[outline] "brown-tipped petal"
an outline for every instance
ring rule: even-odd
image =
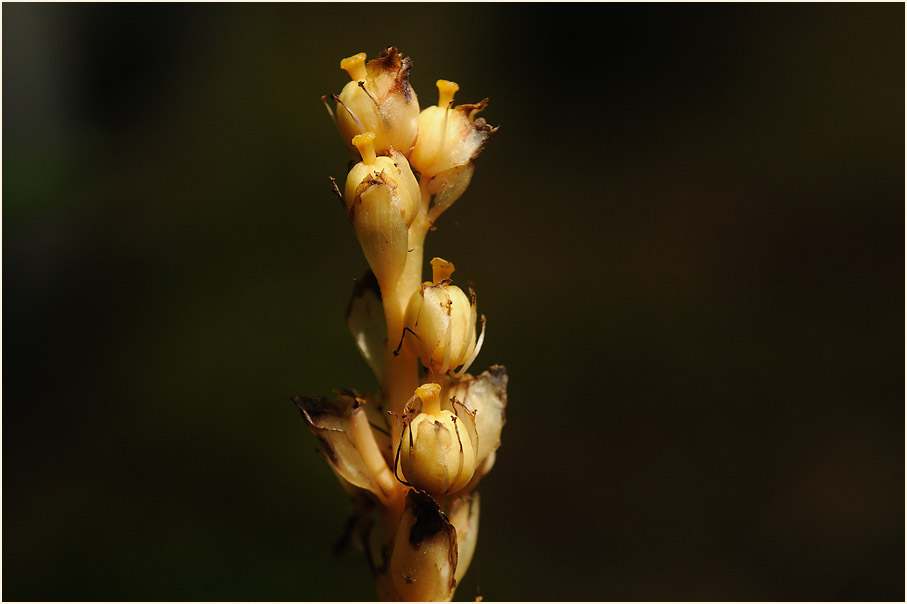
[[[480,500],[479,493],[474,491],[468,495],[460,497],[454,501],[451,507],[450,520],[457,532],[458,548],[458,561],[455,576],[456,582],[460,582],[468,569],[476,547],[479,527],[479,520]]]
[[[397,92],[403,95],[407,100],[411,100],[412,89],[409,83],[409,73],[412,68],[412,60],[402,55],[396,47],[387,47],[381,51],[378,57],[369,61],[366,66],[368,78],[372,80],[380,93],[387,94]]]
[[[404,57],[394,48],[387,48],[379,57],[368,62],[363,69],[350,72],[353,81],[347,83],[338,97],[337,119],[338,127],[347,144],[354,135],[369,130],[376,134],[375,147],[379,154],[386,154],[394,149],[408,156],[416,139],[419,111],[418,101],[409,81],[409,72],[412,66],[411,60]]]
[[[506,421],[505,410],[507,399],[506,391],[508,379],[505,366],[495,365],[477,377],[464,379],[451,389],[451,394],[464,402],[467,407],[475,412],[476,429],[478,434],[477,467],[477,474],[489,468],[484,462],[500,445],[501,431]]]
[[[379,497],[382,496],[378,482],[368,468],[354,443],[350,430],[349,417],[356,403],[355,398],[346,394],[342,394],[333,399],[322,397],[305,397],[297,396],[292,399],[300,411],[309,428],[321,443],[321,451],[339,477],[353,486],[370,492]]]
[[[387,336],[385,319],[378,282],[374,274],[369,270],[356,284],[346,314],[347,324],[360,352],[374,373],[380,384],[384,385],[385,353]]]
[[[489,126],[482,117],[460,130],[460,137],[456,144],[448,148],[443,159],[434,166],[433,173],[437,174],[472,161],[480,154],[488,139],[495,129]]]
[[[449,601],[453,596],[456,585],[456,572],[458,561],[457,531],[432,498],[412,489],[407,496],[406,507],[397,531],[389,568],[392,583],[398,599],[406,601]]]
[[[419,117],[419,133],[410,159],[414,169],[421,173],[423,177],[431,177],[473,161],[479,155],[490,136],[497,129],[492,127],[482,118],[475,119],[475,115],[486,106],[487,101],[476,104],[462,105],[450,108],[433,106],[422,111]]]

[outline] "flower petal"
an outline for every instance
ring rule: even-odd
[[[456,582],[460,582],[468,569],[476,547],[479,525],[479,507],[480,499],[478,491],[473,491],[471,494],[458,498],[452,505],[449,517],[456,530],[458,545],[458,560],[455,576]]]
[[[430,496],[417,490],[412,490],[407,495],[406,506],[398,529],[390,562],[389,570],[397,598],[406,601],[448,601],[452,598],[456,583],[455,575],[458,561],[457,531]]]
[[[495,365],[477,377],[473,378],[468,376],[451,388],[451,395],[462,401],[467,407],[475,412],[475,420],[478,437],[478,445],[476,465],[478,477],[483,468],[486,472],[491,467],[485,461],[500,445],[501,431],[506,421],[505,410],[507,399],[506,391],[508,380],[505,366]]]
[[[378,281],[385,287],[393,287],[402,273],[406,262],[407,252],[407,228],[399,207],[395,200],[392,188],[379,177],[363,181],[356,193],[356,201],[351,212],[351,220],[365,256]]]
[[[470,182],[474,171],[474,163],[470,162],[444,171],[434,176],[429,180],[428,189],[434,198],[430,213],[430,220],[436,220],[438,216],[448,208],[464,193]]]

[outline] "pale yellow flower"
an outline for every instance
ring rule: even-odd
[[[388,154],[392,149],[409,156],[417,135],[419,109],[418,100],[409,82],[409,73],[413,62],[399,53],[395,47],[386,48],[377,58],[366,63],[366,53],[359,53],[342,60],[340,66],[350,75],[351,81],[347,83],[340,94],[332,96],[336,102],[336,122],[344,140],[348,145],[354,136],[370,131],[376,134],[375,146],[379,154]]]

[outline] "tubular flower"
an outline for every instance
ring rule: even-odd
[[[439,398],[441,386],[435,382],[418,387],[413,398],[421,401],[423,411],[412,418],[406,420],[400,445],[398,449],[399,466],[398,470],[402,470],[403,478],[397,477],[403,482],[434,495],[442,495],[458,491],[469,483],[475,471],[477,436],[474,414],[468,414],[461,403],[457,413],[441,409]]]
[[[451,284],[450,276],[454,271],[454,264],[440,258],[434,258],[432,262],[434,283],[426,282],[410,297],[404,320],[405,329],[403,340],[410,350],[419,357],[423,365],[437,375],[442,375],[451,369],[462,366],[460,374],[464,373],[478,354],[484,339],[484,321],[481,335],[477,342],[476,323],[477,315],[474,292],[469,299],[460,288]]]
[[[420,198],[419,186],[405,157],[400,152],[392,152],[392,156],[377,156],[374,149],[375,133],[367,132],[353,137],[352,141],[362,154],[362,160],[352,168],[346,180],[344,200],[347,211],[368,262],[381,284],[394,284],[403,270],[406,261],[408,229],[416,215]]]
[[[476,115],[487,106],[487,99],[475,104],[453,105],[453,97],[459,86],[454,82],[439,79],[436,84],[439,90],[439,103],[435,106],[428,107],[419,114],[419,134],[410,159],[414,168],[422,175],[431,178],[446,171],[465,165],[477,157],[489,137],[495,130],[482,118],[476,119]]]
[[[336,102],[336,121],[342,137],[347,143],[356,135],[370,131],[376,134],[375,146],[379,154],[385,154],[394,149],[408,156],[416,139],[419,111],[418,99],[409,82],[409,72],[412,67],[412,60],[401,56],[396,48],[388,47],[377,58],[366,63],[366,53],[359,53],[342,60],[340,66],[349,74],[351,81],[347,83],[339,95],[332,96]]]

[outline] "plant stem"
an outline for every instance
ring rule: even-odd
[[[382,286],[381,291],[387,329],[387,340],[385,376],[385,392],[388,409],[393,412],[391,419],[391,443],[398,443],[402,435],[402,419],[404,407],[419,385],[417,357],[405,346],[401,346],[401,341],[404,335],[404,319],[407,306],[412,295],[421,285],[421,280],[425,238],[430,225],[424,212],[420,212],[409,229],[407,259],[403,273],[396,283],[388,287]]]

